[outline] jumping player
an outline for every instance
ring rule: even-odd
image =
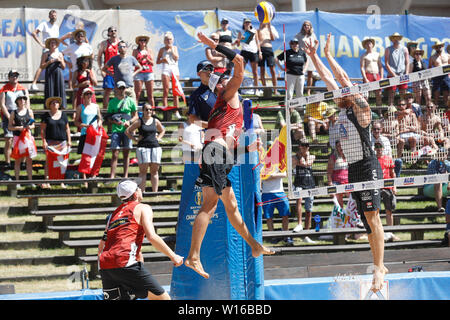
[[[209,274],[204,271],[200,258],[201,245],[211,217],[215,212],[219,198],[222,200],[229,220],[232,225],[250,246],[252,251],[252,256],[256,258],[262,254],[274,254],[274,252],[263,246],[253,238],[244,222],[238,209],[236,197],[227,176],[234,164],[234,158],[232,152],[236,152],[237,144],[243,122],[243,111],[239,99],[238,90],[243,80],[244,70],[244,61],[242,56],[223,46],[218,44],[199,31],[198,36],[199,41],[224,54],[228,59],[234,63],[234,72],[231,79],[223,74],[218,75],[210,81],[210,86],[217,90],[217,100],[209,115],[207,132],[205,138],[205,145],[202,151],[202,160],[200,174],[196,182],[202,189],[204,202],[193,224],[190,252],[185,262],[186,266],[191,268],[205,278],[209,279]]]
[[[371,146],[370,130],[371,116],[371,110],[367,102],[362,95],[356,94],[350,97],[335,99],[340,109],[338,124],[339,128],[339,139],[346,158],[349,164],[348,171],[348,179],[350,183],[383,179],[381,167]],[[373,277],[371,290],[375,292],[381,290],[384,280],[384,275],[389,271],[384,265],[384,232],[379,214],[380,208],[380,193],[378,189],[366,190],[351,193],[356,202],[358,210],[368,234],[368,238],[372,253],[374,265]],[[325,55],[331,68],[332,72],[325,66],[316,53],[318,41],[314,43],[305,43],[305,51],[311,58],[321,78],[326,84],[329,91],[340,89],[333,77],[335,77],[344,88],[353,86],[347,74],[334,59],[329,49],[331,34],[328,34],[327,40],[324,50]]]

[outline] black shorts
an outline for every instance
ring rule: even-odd
[[[223,145],[213,142],[211,142],[204,146],[202,152],[202,159],[199,177],[196,179],[196,185],[200,187],[212,187],[219,196],[222,195],[222,190],[227,187],[231,187],[231,183],[227,176],[231,170],[234,164],[234,159],[232,154]]]
[[[450,80],[449,75],[441,75],[443,76],[439,76],[432,78],[432,88],[433,92],[438,91],[442,92],[447,91],[449,90],[450,82]]]
[[[363,182],[367,181],[368,182],[383,179],[383,175],[381,167],[376,157],[371,157],[349,165],[348,174],[349,183]],[[352,192],[352,198],[356,201],[358,213],[359,214],[368,234],[370,234],[371,230],[368,224],[365,216],[365,212],[369,212],[376,211],[381,209],[381,195],[379,189],[374,189],[370,190],[365,190]]]
[[[244,59],[245,63],[249,62],[247,61],[254,62],[258,62],[259,60],[258,53],[253,53],[248,51],[242,50],[240,53],[240,54]]]
[[[262,58],[263,59],[258,62],[258,66],[263,67],[266,65],[269,67],[275,66],[275,59],[273,51],[274,50],[270,47],[261,47]]]
[[[104,269],[100,270],[101,279],[102,279],[103,292],[105,293],[118,288],[120,289],[122,295],[121,299],[129,300],[129,296],[125,293],[130,293],[134,295],[138,298],[143,299],[148,297],[148,291],[158,296],[164,293],[165,291],[144,266],[143,262],[138,262],[128,267],[111,269]]]

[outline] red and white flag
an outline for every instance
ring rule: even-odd
[[[82,173],[88,174],[93,176],[97,176],[100,170],[104,157],[107,144],[108,136],[104,128],[102,127],[96,129],[91,124],[87,129],[86,134],[86,138],[81,160],[78,166],[78,171]]]
[[[12,151],[11,156],[14,159],[20,159],[24,157],[28,157],[33,158],[37,155],[37,150],[34,137],[32,135],[29,129],[24,129],[21,133],[14,146]]]
[[[49,145],[46,151],[47,158],[48,170],[49,179],[57,180],[64,179],[69,159],[69,155],[71,150],[71,148],[64,142],[58,145],[50,146]]]
[[[172,87],[173,97],[178,96],[182,97],[184,102],[186,103],[184,92],[182,88],[181,84],[178,79],[174,74],[172,71],[171,82],[172,80]]]

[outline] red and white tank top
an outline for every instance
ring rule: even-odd
[[[237,142],[242,130],[243,122],[243,114],[242,107],[235,109],[231,107],[228,102],[224,100],[222,95],[219,95],[214,106],[209,115],[208,124],[208,129],[205,136],[205,144],[206,144],[218,138],[226,139],[226,136],[231,136],[235,139],[235,143],[234,147],[237,147],[238,142]]]
[[[99,258],[99,265],[100,269],[109,269],[126,267],[132,265],[137,262],[136,258],[140,251],[145,234],[142,226],[140,226],[134,218],[133,212],[136,206],[140,202],[134,201],[130,201],[119,206],[114,212],[109,220],[107,228],[107,239],[105,243],[105,246]]]
[[[142,70],[140,73],[149,73],[153,72],[152,65],[150,62],[147,50],[141,50],[143,51],[138,51],[136,59],[141,65],[143,69]]]
[[[118,55],[118,45],[119,41],[118,41],[114,44],[111,43],[108,38],[107,43],[107,47],[105,48],[104,55],[105,53],[104,62],[105,64],[113,57],[117,55]],[[111,66],[107,69],[112,73],[114,73],[114,69],[113,66]]]

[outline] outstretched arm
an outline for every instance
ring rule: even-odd
[[[327,40],[326,44],[324,48],[324,52],[325,56],[336,79],[341,85],[343,87],[348,87],[352,86],[352,84],[347,74],[343,69],[336,61],[332,55],[329,49],[330,41],[331,37],[331,33],[330,32],[327,36]]]

